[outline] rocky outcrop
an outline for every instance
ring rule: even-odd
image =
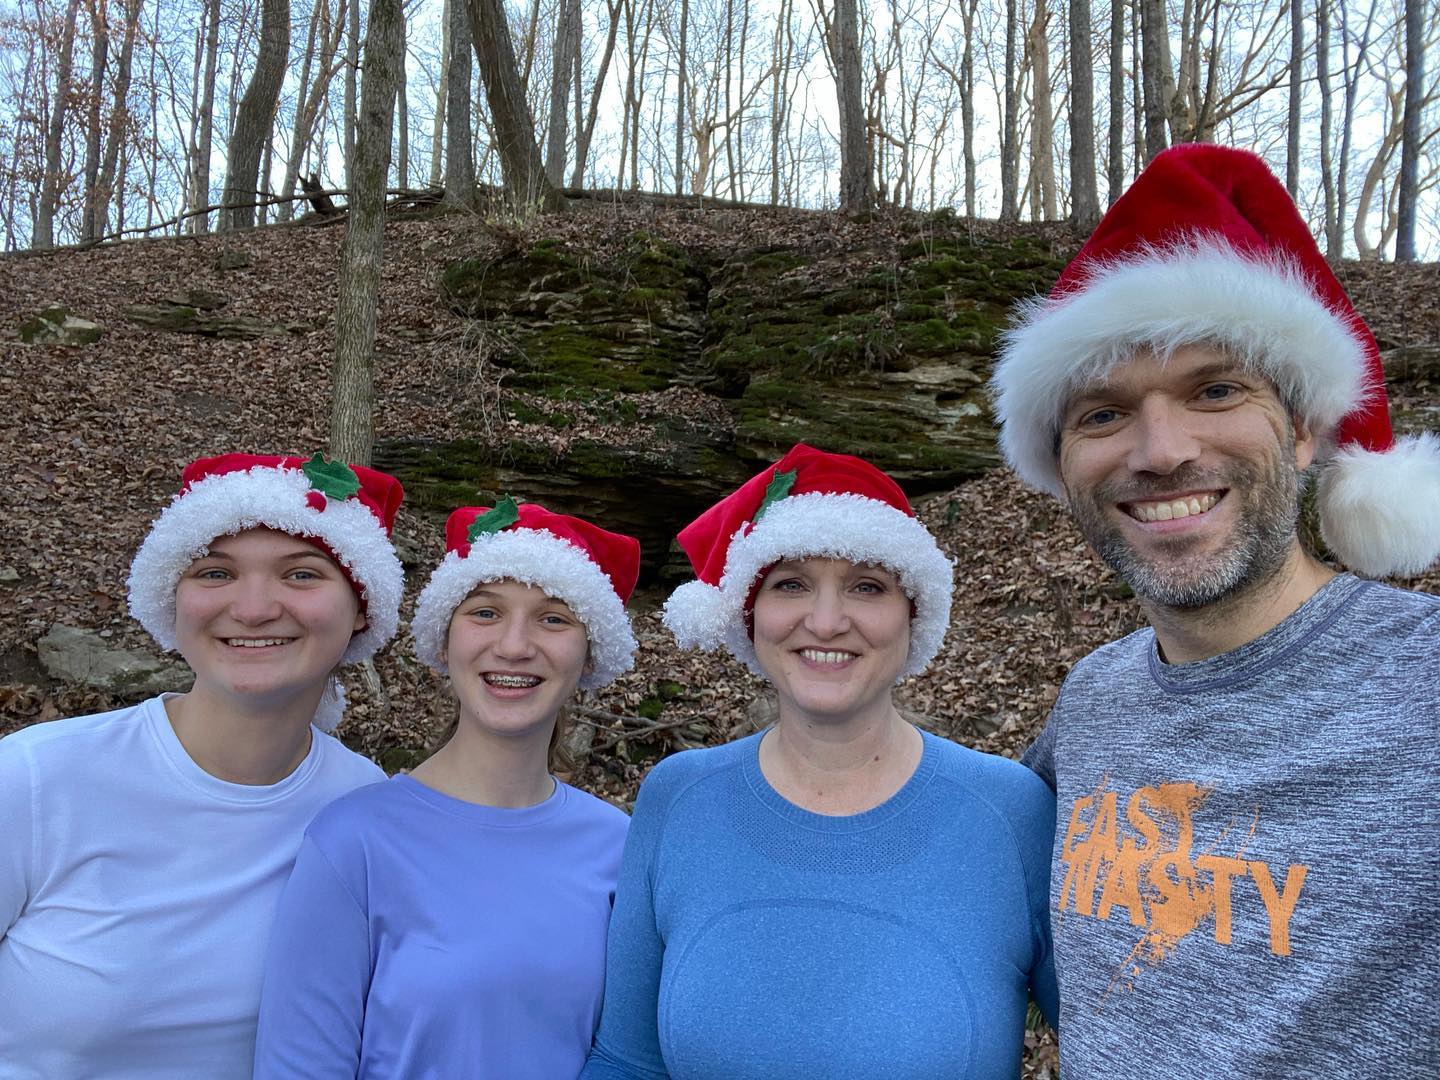
[[[489,361],[503,369],[504,410],[555,425],[561,450],[515,440],[498,443],[477,423],[474,437],[443,444],[400,441],[377,445],[375,463],[401,476],[411,506],[434,513],[513,492],[596,518],[641,537],[647,574],[662,570],[671,555],[670,538],[692,515],[798,441],[863,455],[898,478],[912,494],[952,486],[999,463],[985,389],[995,343],[1015,299],[1049,289],[1064,263],[1034,236],[989,242],[969,235],[952,216],[913,220],[909,234],[810,251],[776,247],[690,250],[641,230],[601,254],[551,239],[450,265],[440,284],[451,310],[473,321]],[[634,422],[634,396],[675,387],[703,391],[720,404],[724,422],[701,425],[675,418]],[[620,439],[576,438],[568,431],[578,402],[601,424],[623,421],[630,435]]]
[[[67,346],[86,346],[98,342],[103,335],[103,328],[100,324],[72,315],[64,305],[51,304],[21,324],[18,335],[25,344],[55,344]]]
[[[100,632],[56,624],[37,643],[40,663],[49,677],[65,683],[79,684],[119,695],[146,697],[168,691],[186,690],[193,678],[185,665],[175,660],[113,646]]]

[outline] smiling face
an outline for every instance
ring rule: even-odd
[[[304,694],[319,692],[344,653],[353,634],[366,625],[358,599],[337,565],[312,543],[264,527],[212,539],[207,555],[190,563],[176,588],[176,639],[180,653],[195,672],[197,689],[235,698],[282,701]]]
[[[813,558],[779,563],[766,574],[756,594],[753,612],[753,640],[760,667],[777,691],[782,720],[792,714],[813,721],[833,723],[889,707],[891,690],[907,662],[912,604],[895,575],[885,568],[826,558]]]
[[[1061,423],[1059,467],[1077,524],[1096,551],[1141,597],[1162,606],[1190,609],[1206,606],[1269,580],[1297,547],[1299,473],[1312,461],[1315,445],[1307,429],[1293,422],[1269,381],[1209,346],[1180,347],[1163,365],[1153,354],[1142,354],[1111,370],[1103,384],[1084,389],[1071,400]]]
[[[460,726],[511,737],[541,734],[548,739],[560,708],[571,698],[587,665],[589,645],[585,626],[565,602],[548,596],[537,588],[509,580],[478,585],[456,608],[450,621],[444,657],[460,707]]]

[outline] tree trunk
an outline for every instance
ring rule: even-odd
[[[685,190],[684,178],[685,162],[685,131],[686,117],[685,108],[689,89],[687,77],[688,51],[689,0],[680,0],[680,25],[677,76],[674,177],[676,194],[683,194]]]
[[[256,67],[238,108],[230,142],[223,201],[229,209],[221,211],[222,228],[241,229],[252,227],[255,220],[255,205],[259,187],[258,173],[265,144],[269,141],[275,112],[288,58],[290,27],[290,0],[262,0],[259,50]]]
[[[546,173],[552,184],[563,187],[568,144],[568,105],[575,62],[580,49],[581,13],[579,0],[559,0],[553,49],[545,162]]]
[[[1124,0],[1110,0],[1110,69],[1108,77],[1109,95],[1107,183],[1107,205],[1113,205],[1122,192],[1125,184],[1124,148],[1124,45],[1125,35]]]
[[[1333,262],[1343,256],[1343,235],[1335,204],[1334,172],[1332,162],[1332,116],[1329,65],[1329,33],[1330,15],[1329,0],[1318,0],[1316,11],[1317,34],[1316,45],[1316,65],[1321,107],[1320,128],[1320,168],[1324,202],[1323,232],[1327,240],[1325,256]]]
[[[210,161],[212,150],[214,97],[217,62],[220,10],[219,0],[207,0],[204,17],[205,25],[204,63],[205,68],[199,112],[199,125],[198,136],[192,151],[191,180],[191,212],[199,211],[210,204]],[[197,234],[208,232],[209,213],[196,213],[190,220],[190,231]]]
[[[974,53],[973,42],[977,9],[979,0],[966,0],[963,17],[964,42],[962,47],[960,92],[962,125],[962,149],[966,216],[972,219],[976,217],[976,190],[977,182],[974,140],[975,135],[974,78]]]
[[[362,465],[370,463],[374,436],[373,358],[379,285],[383,255],[385,199],[391,153],[394,106],[404,50],[403,0],[371,0],[364,50],[364,71],[355,154],[350,184],[350,209],[339,269],[335,348],[332,372],[332,405],[329,448],[333,457]]]
[[[432,127],[429,184],[432,188],[441,186],[443,174],[443,155],[446,107],[448,95],[448,77],[451,54],[449,38],[452,5],[456,0],[443,0],[442,11],[442,35],[440,72],[435,95],[436,101]]]
[[[864,107],[857,4],[856,0],[835,0],[830,41],[837,84],[841,141],[840,208],[844,213],[857,213],[873,208],[875,198],[871,177],[870,149]]]
[[[32,248],[48,249],[54,246],[54,221],[60,194],[61,141],[66,111],[71,91],[73,46],[80,0],[69,0],[62,32],[55,90],[45,141],[45,164],[41,195],[32,236]]]
[[[516,208],[535,207],[545,211],[556,211],[564,208],[563,194],[548,180],[535,138],[535,126],[519,80],[511,38],[502,0],[465,0],[482,80],[484,84],[507,196]]]
[[[1169,71],[1168,29],[1165,0],[1138,0],[1142,30],[1142,53],[1141,68],[1144,93],[1145,135],[1146,164],[1168,145],[1168,87],[1170,80]]]
[[[1001,205],[1000,220],[1013,221],[1018,219],[1020,196],[1018,186],[1018,127],[1019,95],[1016,51],[1018,42],[1019,0],[1005,0],[1005,38],[1003,128],[1001,148]]]
[[[108,5],[106,0],[88,0],[92,29],[92,66],[86,115],[84,175],[84,199],[80,238],[82,243],[95,242],[100,234],[96,230],[96,222],[100,215],[98,200],[98,186],[100,165],[101,131],[100,105],[103,94],[109,47]]]
[[[1300,169],[1300,133],[1302,102],[1304,46],[1304,7],[1298,0],[1290,0],[1291,14],[1291,29],[1287,123],[1286,186],[1292,201],[1298,197]]]
[[[396,72],[395,134],[396,144],[396,186],[402,189],[408,188],[409,184],[408,166],[409,162],[408,98],[406,72],[403,51]],[[406,36],[404,10],[402,5],[400,17],[400,36],[403,43]]]
[[[1032,162],[1032,182],[1040,195],[1040,213],[1035,216],[1042,220],[1055,220],[1058,216],[1053,147],[1053,131],[1054,127],[1052,93],[1049,71],[1046,0],[1035,0],[1035,13],[1027,39],[1034,79],[1031,150]]]
[[[360,57],[360,0],[352,0],[348,8],[346,43],[346,77],[344,85],[343,115],[344,151],[346,186],[350,187],[350,178],[355,152],[355,129]]]
[[[1398,178],[1395,258],[1397,262],[1412,262],[1416,260],[1415,230],[1418,193],[1418,163],[1422,141],[1420,123],[1424,92],[1423,78],[1424,72],[1422,6],[1420,0],[1405,0],[1405,93],[1402,123],[1400,173]]]
[[[471,24],[464,0],[450,0],[449,51],[446,111],[447,140],[445,162],[445,188],[447,201],[459,207],[473,208],[476,204],[477,188],[474,167],[474,137],[472,127],[472,55]]]
[[[575,164],[570,186],[577,188],[582,186],[590,148],[597,119],[601,95],[605,85],[617,38],[623,0],[611,4],[607,1],[610,21],[605,45],[590,97],[584,124],[577,131]]]
[[[1071,219],[1076,228],[1088,233],[1100,218],[1095,166],[1094,85],[1091,52],[1091,26],[1088,0],[1069,0],[1071,81],[1070,110],[1070,141],[1069,156],[1072,203]]]
[[[103,237],[107,232],[109,203],[116,193],[116,174],[124,141],[128,114],[127,102],[132,75],[133,48],[141,13],[142,0],[127,0],[121,52],[116,70],[114,103],[109,119],[102,162],[97,187],[97,214],[93,228],[96,238]],[[123,182],[119,189],[118,208],[123,221]]]

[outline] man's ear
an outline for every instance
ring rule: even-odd
[[[1313,433],[1309,424],[1305,418],[1292,412],[1291,419],[1295,450],[1295,459],[1297,471],[1302,472],[1312,464],[1318,447],[1318,441]]]

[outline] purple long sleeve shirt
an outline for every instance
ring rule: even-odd
[[[561,782],[543,804],[516,810],[475,805],[445,796],[405,776],[338,800],[319,815],[308,831],[281,901],[267,959],[255,1063],[256,1078],[492,1077],[507,1080],[557,1080],[578,1075],[590,1047],[602,1000],[607,928],[628,819],[622,812]]]

